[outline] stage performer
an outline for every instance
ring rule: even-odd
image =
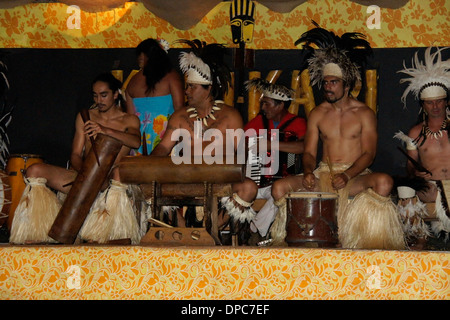
[[[195,136],[204,134],[209,129],[216,129],[222,136],[223,145],[218,146],[223,150],[224,160],[226,155],[227,130],[241,129],[243,134],[243,120],[239,112],[232,107],[224,104],[222,100],[228,89],[231,79],[231,73],[223,60],[226,50],[224,46],[217,44],[208,44],[196,39],[192,41],[186,40],[180,40],[181,43],[186,43],[193,49],[189,52],[181,52],[180,57],[180,68],[185,73],[187,85],[186,92],[188,107],[175,111],[169,120],[165,135],[151,155],[170,155],[178,142],[171,137],[182,131],[188,132],[190,136],[188,143],[192,149],[191,156],[196,157],[200,156],[195,147]],[[224,198],[221,201],[227,212],[224,216],[224,220],[231,218],[231,224],[237,228],[236,232],[242,235],[239,244],[245,244],[249,235],[248,224],[253,218],[255,214],[252,205],[257,193],[258,187],[253,180],[247,178],[241,183],[232,184],[232,196]],[[215,143],[202,140],[201,153],[209,145]],[[234,148],[231,152],[235,153],[239,141],[233,138]]]
[[[294,156],[292,160],[296,160],[295,155],[299,155],[303,153],[304,147],[304,137],[306,130],[306,123],[305,119],[289,112],[288,109],[293,98],[293,91],[282,85],[277,84],[273,84],[261,78],[246,81],[246,86],[247,90],[255,89],[262,93],[260,104],[260,114],[246,124],[244,128],[247,136],[251,137],[250,129],[254,129],[257,136],[264,134],[259,130],[267,130],[266,136],[260,136],[261,142],[267,144],[267,150],[271,150],[271,140],[273,136],[270,131],[274,129],[279,129],[278,142],[278,150],[274,150],[279,159],[279,168],[278,172],[272,172],[273,176],[261,177],[257,197],[257,199],[266,199],[264,206],[260,209],[251,223],[250,228],[255,237],[263,240],[267,236],[268,230],[275,217],[277,209],[271,194],[271,188],[273,181],[289,174],[296,174],[295,170],[298,164],[294,164],[289,168],[287,168],[288,157]],[[271,137],[267,140],[263,138]]]
[[[348,33],[339,38],[332,33],[318,27],[303,34],[297,43],[304,43],[312,52],[312,56],[308,60],[308,67],[313,85],[318,84],[323,90],[325,100],[312,110],[308,118],[303,159],[303,174],[284,178],[275,182],[272,188],[272,194],[280,209],[270,231],[275,243],[283,243],[286,232],[286,195],[293,191],[317,191],[328,192],[333,191],[339,193],[339,200],[337,216],[339,241],[343,248],[385,249],[403,249],[405,245],[403,230],[396,208],[389,195],[393,186],[393,180],[388,174],[371,172],[369,168],[376,154],[377,134],[376,115],[368,106],[352,97],[350,93],[357,80],[361,78],[357,63],[348,58],[370,50],[370,46],[360,34]],[[322,159],[317,168],[317,161],[319,138],[322,143]],[[310,43],[319,43],[319,50],[309,47]],[[348,196],[356,196],[347,207]]]
[[[450,77],[450,59],[442,60],[442,51],[450,48],[436,48],[435,53],[430,47],[425,50],[423,63],[416,52],[410,68],[404,67],[400,72],[410,77],[399,80],[403,83],[409,83],[402,96],[402,101],[406,108],[406,99],[409,93],[413,94],[415,98],[419,100],[420,107],[418,123],[412,127],[407,136],[400,131],[393,137],[402,139],[406,144],[407,154],[414,160],[407,160],[407,171],[413,177],[420,177],[428,181],[428,188],[416,189],[418,198],[425,203],[435,203],[437,221],[431,221],[431,229],[438,238],[442,231],[445,235],[445,239],[448,239],[450,228],[450,219],[446,212],[447,208],[443,204],[445,196],[443,188],[443,182],[450,180],[450,163],[449,120],[450,114],[449,99]],[[413,161],[421,166],[414,165]]]
[[[47,235],[61,206],[61,202],[53,191],[57,191],[67,194],[71,187],[70,183],[74,181],[82,166],[83,160],[90,150],[92,146],[90,139],[100,133],[112,137],[124,143],[115,161],[116,165],[124,155],[128,155],[131,148],[137,148],[140,142],[139,121],[137,116],[128,114],[124,111],[122,99],[120,92],[121,82],[110,73],[105,73],[97,76],[92,83],[92,90],[95,103],[88,111],[90,120],[84,121],[81,116],[81,112],[77,115],[75,125],[76,130],[73,141],[69,169],[64,168],[44,163],[37,163],[32,165],[27,169],[25,179],[27,185],[16,210],[11,230],[10,242],[19,244],[30,242],[53,242]],[[135,239],[137,223],[133,212],[127,211],[117,206],[109,206],[117,209],[104,212],[101,212],[102,216],[95,219],[102,220],[103,229],[114,224],[115,220],[119,221],[128,220],[128,230],[116,230],[120,235],[126,234],[131,238]],[[127,189],[120,182],[118,169],[113,166],[110,175],[112,185],[108,187],[106,182],[104,193],[108,200],[114,203],[125,202],[120,197],[126,196],[126,192],[115,192],[120,187]],[[107,195],[113,186],[115,196]],[[99,239],[84,239],[96,242]],[[112,230],[101,230],[107,232]]]
[[[151,153],[152,149],[158,144],[165,130],[168,119],[173,112],[184,107],[184,93],[183,82],[179,73],[173,67],[168,53],[169,45],[165,40],[157,40],[150,38],[141,42],[136,49],[140,71],[132,78],[127,86],[125,93],[127,112],[138,116],[141,123],[140,129],[142,136],[142,143],[138,150],[132,150],[132,153],[147,155]]]

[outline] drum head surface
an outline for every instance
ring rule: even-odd
[[[339,196],[335,193],[327,192],[290,192],[292,193],[288,193],[287,198],[316,198],[333,199],[338,197]]]

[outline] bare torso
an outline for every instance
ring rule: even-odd
[[[355,100],[351,100],[351,105],[347,108],[339,110],[326,103],[319,106],[317,123],[323,145],[323,161],[329,160],[333,163],[354,163],[361,155],[363,151],[362,146],[363,120],[367,112],[373,112],[363,104]]]
[[[202,156],[204,149],[208,150],[208,155],[214,155],[219,149],[215,148],[223,148],[223,154],[226,154],[226,148],[228,143],[232,143],[237,147],[237,140],[227,136],[227,129],[235,130],[243,128],[242,118],[237,110],[227,105],[221,104],[217,104],[221,109],[214,112],[214,116],[215,120],[210,117],[207,121],[207,126],[204,125],[202,121],[196,121],[196,117],[191,117],[192,112],[188,112],[189,108],[176,111],[171,117],[165,134],[163,139],[151,154],[158,155],[167,155],[176,143],[171,141],[172,135],[177,133],[177,129],[183,129],[189,133],[191,152],[191,156]],[[217,129],[216,133],[220,134],[222,139],[213,138],[210,140],[206,138],[205,133],[210,129]],[[201,149],[195,146],[201,141]],[[233,152],[237,148],[232,148]],[[219,144],[213,144],[214,141]]]
[[[432,173],[431,180],[446,180],[450,179],[450,144],[447,132],[443,129],[442,133],[442,137],[436,138],[429,136],[425,141],[422,146],[419,147],[417,151],[410,152],[410,155],[418,161],[428,170]],[[412,128],[409,134],[412,138],[416,138],[422,129],[422,123]],[[419,146],[422,141],[422,139],[418,141]]]
[[[413,174],[428,180],[450,180],[450,144],[448,134],[445,130],[442,130],[442,137],[436,138],[432,136],[428,136],[424,143],[422,137],[417,143],[419,146],[417,150],[409,150],[408,154],[425,168],[432,173],[432,175],[415,170],[409,160],[408,163],[408,170]],[[437,194],[437,190],[435,185],[430,185],[430,188],[418,192],[418,195],[421,200],[425,202],[434,202]],[[418,137],[422,129],[422,123],[413,127],[409,132],[409,136],[414,139]],[[438,124],[431,127],[432,131],[437,132],[439,128]],[[423,142],[423,145],[419,145]]]
[[[424,167],[431,171],[433,180],[446,180],[450,179],[450,145],[446,131],[443,136],[437,140],[432,138],[427,139],[424,144],[419,150],[419,157]]]

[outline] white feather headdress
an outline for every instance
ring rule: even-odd
[[[424,100],[425,99],[439,99],[447,96],[450,85],[450,59],[442,62],[441,51],[450,48],[436,48],[436,51],[432,55],[431,50],[431,46],[425,50],[423,64],[419,59],[417,51],[412,60],[412,65],[409,69],[403,62],[404,69],[397,72],[411,76],[400,80],[400,83],[410,82],[408,86],[405,90],[401,98],[402,102],[406,105],[406,97],[411,92],[414,94],[416,99]]]
[[[293,100],[293,90],[289,89],[282,85],[273,84],[266,80],[259,78],[249,80],[245,82],[246,88],[248,90],[255,88],[256,90],[261,91],[263,95],[273,99],[284,101],[288,101]]]
[[[182,52],[179,59],[180,67],[181,71],[187,75],[187,81],[193,83],[211,85],[212,83],[210,67],[199,57],[192,52]]]

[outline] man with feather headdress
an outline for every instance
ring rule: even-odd
[[[196,145],[196,137],[201,136],[210,129],[216,129],[216,132],[220,132],[223,138],[227,137],[227,131],[243,129],[243,120],[238,110],[225,104],[222,100],[231,82],[231,73],[224,61],[225,47],[219,44],[208,44],[196,39],[192,41],[186,40],[179,41],[190,46],[192,51],[180,53],[180,69],[186,76],[186,92],[188,106],[174,112],[169,120],[164,137],[151,154],[166,156],[172,153],[181,153],[178,149],[181,145],[182,152],[190,152],[192,157],[202,157],[204,150],[214,144],[220,144],[220,139],[216,138],[212,141],[202,141],[201,150],[202,154],[198,154]],[[223,198],[221,202],[227,212],[223,217],[226,222],[231,216],[231,224],[238,229],[237,233],[245,237],[240,239],[240,245],[246,242],[248,225],[255,215],[252,205],[257,193],[258,187],[254,181],[248,178],[241,183],[232,184],[232,196]],[[184,141],[184,135],[180,142],[172,137],[178,137],[181,132],[188,132],[190,136],[189,141]],[[210,150],[221,150],[223,155],[227,155],[226,143]],[[237,136],[232,145],[237,146],[239,142]],[[232,151],[234,156],[236,151],[235,147]]]
[[[359,66],[355,61],[362,62],[365,54],[370,52],[370,47],[363,35],[356,33],[346,33],[340,37],[324,29],[318,27],[303,34],[296,44],[303,43],[306,50],[311,51],[311,56],[308,60],[308,67],[313,85],[317,84],[323,91],[325,100],[312,110],[308,118],[303,159],[303,174],[284,178],[275,182],[272,188],[272,194],[280,209],[271,231],[281,243],[285,235],[286,207],[286,196],[288,192],[304,190],[308,191],[337,192],[339,196],[339,207],[337,220],[339,240],[343,248],[385,249],[403,249],[405,244],[401,225],[395,206],[389,197],[394,181],[388,174],[371,172],[368,168],[373,161],[376,153],[377,135],[377,125],[376,116],[372,109],[351,96],[351,91],[356,81],[361,79]],[[316,169],[319,139],[322,141],[322,160]],[[348,196],[356,196],[347,206]],[[310,44],[315,44],[320,48],[314,49]]]
[[[450,93],[450,59],[442,60],[442,51],[450,48],[436,48],[435,53],[430,46],[425,50],[423,63],[416,52],[410,68],[405,67],[398,72],[406,74],[410,78],[403,78],[399,83],[409,83],[401,98],[405,106],[408,94],[412,93],[419,101],[421,108],[419,116],[419,123],[412,127],[407,136],[400,131],[394,136],[405,142],[408,155],[423,167],[416,167],[410,159],[407,163],[408,173],[413,177],[419,177],[428,181],[428,187],[416,191],[419,200],[426,203],[435,203],[438,220],[431,223],[432,231],[437,235],[444,230],[447,239],[450,231],[450,219],[442,203],[444,189],[439,185],[444,181],[450,180],[450,144],[449,139],[450,109],[449,105]]]

